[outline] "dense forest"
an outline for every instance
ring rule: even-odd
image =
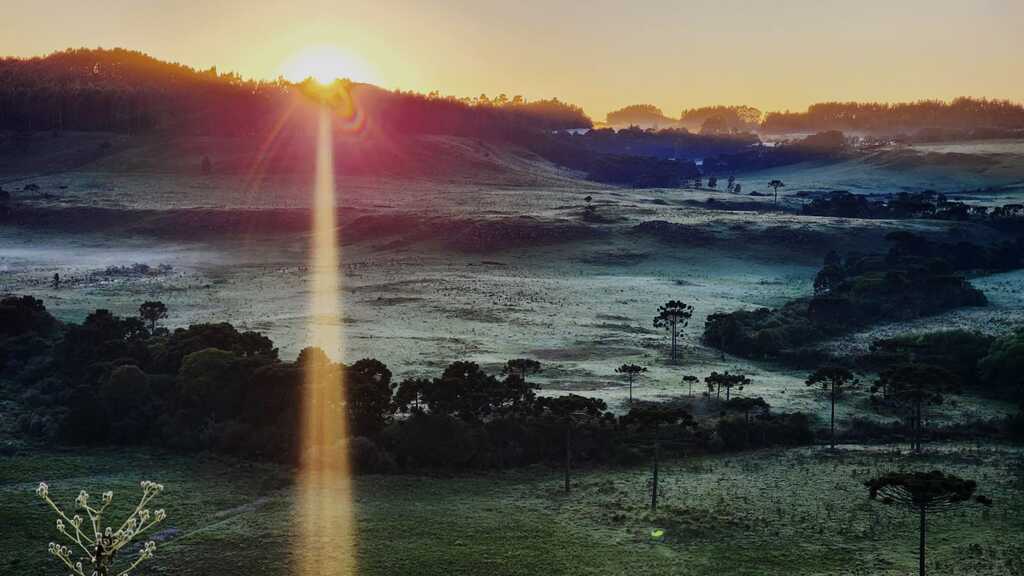
[[[606,123],[611,126],[635,126],[661,128],[672,127],[676,125],[678,121],[665,115],[662,109],[650,104],[635,104],[626,106],[608,113],[606,117]]]
[[[949,243],[935,242],[909,232],[900,231],[889,233],[890,250],[883,254],[852,253],[842,256],[835,252],[829,253],[814,280],[813,296],[795,299],[776,309],[761,308],[709,315],[703,336],[707,344],[743,357],[784,359],[796,362],[817,361],[818,352],[806,347],[827,338],[838,336],[877,322],[909,320],[964,306],[986,306],[987,300],[983,293],[972,286],[964,275],[968,273],[1009,271],[1022,268],[1022,240],[1004,241],[985,246],[965,242]],[[1010,381],[999,384],[1014,387],[1018,383]]]
[[[761,110],[753,107],[744,105],[736,106],[726,106],[718,105],[683,110],[680,117],[681,124],[691,130],[698,130],[703,133],[713,133],[713,134],[757,131],[763,115]]]
[[[233,73],[220,73],[214,68],[199,71],[184,65],[160,61],[141,52],[122,49],[71,49],[42,57],[26,59],[0,58],[0,130],[20,131],[83,130],[133,133],[161,131],[190,134],[237,136],[252,135],[270,130],[294,101],[305,93],[304,83],[292,83],[280,78],[271,82],[244,79]],[[345,80],[333,87],[345,91],[368,125],[381,131],[456,134],[486,136],[519,130],[584,128],[592,125],[580,107],[553,100],[528,101],[520,96],[467,99],[388,90]]]
[[[828,102],[811,105],[806,112],[769,112],[760,127],[761,131],[770,133],[807,132],[834,130],[895,134],[900,132],[933,129],[961,131],[983,129],[1024,130],[1024,106],[1010,101],[967,98],[957,98],[949,102],[927,100],[905,103],[891,103]]]

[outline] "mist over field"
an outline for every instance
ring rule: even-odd
[[[681,108],[680,114],[632,104],[596,120],[572,102],[503,95],[466,98],[398,91],[344,79],[257,80],[160,61],[138,51],[78,49],[38,58],[0,60],[0,513],[0,569],[15,572],[92,574],[126,561],[128,573],[397,574],[1024,574],[1024,415],[1024,105],[979,97],[897,103],[824,102],[801,112],[764,111],[749,105]],[[111,512],[136,518],[110,540],[86,540],[68,512],[54,533],[51,515],[81,490],[117,493]],[[141,497],[167,500],[158,525],[129,544],[146,521],[126,498],[148,479]],[[82,549],[45,551],[47,542],[65,537]],[[74,506],[92,522],[96,511],[80,498]]]

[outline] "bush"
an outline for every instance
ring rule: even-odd
[[[363,436],[358,436],[351,439],[348,444],[349,455],[353,473],[362,474],[385,473],[393,471],[395,467],[395,462],[391,455],[377,446],[371,439]]]
[[[810,420],[806,414],[800,413],[769,415],[765,417],[752,418],[748,421],[740,417],[726,417],[719,419],[716,429],[717,435],[721,440],[726,451],[736,451],[754,448],[774,446],[793,446],[808,445],[814,443],[814,435],[810,427]]]
[[[992,344],[987,355],[978,362],[981,381],[990,389],[1013,400],[1024,401],[1024,354],[1024,328],[1020,328],[1013,333],[996,339]]]
[[[394,455],[399,465],[403,467],[468,467],[475,459],[486,441],[486,435],[481,427],[447,415],[416,413],[404,421],[393,422],[383,433],[385,444]]]

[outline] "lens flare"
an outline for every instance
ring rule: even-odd
[[[328,360],[309,355],[303,362],[304,380],[298,507],[300,533],[297,571],[300,576],[342,576],[356,573],[355,544],[350,473],[345,442],[347,425],[344,407],[344,380],[338,366]],[[332,116],[327,107],[322,105],[318,122],[313,214],[309,343],[329,354],[341,354],[343,342],[340,327],[339,257],[336,226],[332,131]]]

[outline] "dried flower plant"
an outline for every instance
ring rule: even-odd
[[[111,525],[103,526],[103,515],[113,500],[113,492],[107,491],[102,494],[102,503],[95,507],[90,504],[90,495],[82,489],[75,501],[78,510],[84,510],[89,522],[83,529],[84,518],[78,514],[70,517],[49,497],[49,486],[45,483],[40,483],[35,493],[57,513],[56,529],[82,551],[78,552],[72,547],[52,542],[48,546],[48,552],[61,560],[75,576],[111,576],[116,554],[137,537],[165,519],[166,513],[162,508],[151,513],[147,506],[163,489],[163,485],[144,480],[141,484],[143,495],[132,513],[116,530]],[[127,576],[145,560],[152,557],[156,547],[155,541],[148,541],[140,549],[135,559],[120,572],[116,572],[116,576]]]

